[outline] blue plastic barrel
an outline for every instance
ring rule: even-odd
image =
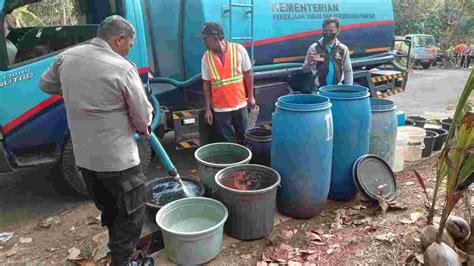
[[[253,164],[257,164],[266,166],[270,167],[270,162],[271,156],[270,152],[271,148],[271,130],[263,128],[256,127],[252,128],[246,130],[245,135],[245,145],[251,150],[252,154],[252,158],[250,162]]]
[[[328,196],[331,174],[333,135],[333,125],[331,109],[331,104],[328,98],[318,95],[301,94],[283,96],[278,99],[272,121],[271,165],[281,176],[281,182],[277,194],[277,206],[279,211],[285,215],[297,218],[308,218],[313,217],[320,213]]]
[[[368,153],[370,136],[371,113],[368,88],[360,86],[346,85],[339,85],[335,86],[327,86],[320,88],[320,95],[330,98],[332,105],[332,110],[334,121],[334,140],[331,183],[329,197],[331,199],[343,201],[352,199],[356,195],[357,191],[352,175],[352,168],[354,163],[359,157]]]
[[[377,155],[383,159],[392,167],[394,162],[397,134],[398,123],[397,119],[396,108],[394,102],[384,99],[370,99],[372,116],[371,121],[371,131],[369,152],[372,154]]]

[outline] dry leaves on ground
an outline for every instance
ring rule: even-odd
[[[357,226],[371,223],[373,220],[373,218],[371,217],[364,217],[366,218],[355,220],[351,223],[355,225]]]
[[[282,230],[282,237],[285,239],[290,239],[296,234],[298,230],[296,229],[290,228],[292,227],[287,224],[284,224]]]
[[[402,205],[395,201],[393,201],[388,203],[389,207],[388,205],[388,211],[402,211],[407,209],[407,207]]]
[[[244,254],[240,256],[242,259],[247,260],[251,258],[253,256],[249,254]]]
[[[68,255],[67,259],[71,260],[75,260],[79,259],[79,256],[81,252],[78,248],[74,247],[68,250]]]
[[[32,242],[32,238],[24,238],[20,237],[19,242],[22,244],[27,244]]]
[[[100,222],[100,216],[96,217],[88,216],[86,219],[85,223],[86,225],[90,225],[99,224]]]
[[[309,241],[310,242],[317,241],[321,242],[322,240],[322,238],[317,233],[310,231],[312,232],[306,232],[306,236]]]
[[[52,224],[57,224],[61,223],[61,221],[59,217],[54,216],[52,217],[48,217],[50,218],[46,219],[45,223]]]
[[[73,260],[74,264],[78,266],[96,266],[97,264],[93,259],[87,258],[83,258],[79,259]]]
[[[395,234],[391,233],[386,233],[388,234],[384,234],[375,236],[375,239],[383,242],[385,241],[386,242],[391,243],[395,240],[396,236]]]
[[[266,262],[273,262],[273,261],[286,263],[294,257],[293,254],[293,247],[289,245],[284,243],[280,243],[277,247],[271,247],[264,251],[262,255],[262,260]]]
[[[47,229],[51,228],[51,223],[49,223],[45,221],[42,221],[38,223],[36,227],[39,229]]]
[[[405,218],[399,221],[402,223],[405,224],[413,224],[417,222],[423,215],[421,212],[415,212],[410,214],[410,219]]]

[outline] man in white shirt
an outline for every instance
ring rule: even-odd
[[[224,32],[222,27],[217,23],[205,23],[200,34],[207,49],[203,56],[201,66],[205,105],[205,119],[210,125],[215,120],[219,132],[226,141],[231,142],[243,143],[245,130],[247,129],[248,113],[247,107],[252,108],[256,104],[254,96],[252,74],[252,64],[245,48],[240,44],[228,42],[224,38]],[[214,112],[211,111],[211,105]]]

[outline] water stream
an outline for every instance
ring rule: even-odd
[[[174,180],[170,180],[166,182],[160,183],[151,188],[152,196],[151,203],[161,206],[163,206],[173,201],[186,197],[191,197],[198,196],[200,192],[200,188],[194,183],[190,181],[180,179]]]

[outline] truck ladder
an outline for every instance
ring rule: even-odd
[[[233,2],[236,0],[229,0],[229,38],[231,42],[235,42],[234,41],[238,42],[245,41],[250,42],[250,57],[253,67],[254,61],[254,36],[253,38],[254,32],[254,0],[250,0],[250,4],[245,4],[237,3]],[[232,19],[233,9],[235,8],[247,8],[247,14],[250,14],[250,31],[249,36],[237,36],[237,37],[233,35],[232,26]]]

